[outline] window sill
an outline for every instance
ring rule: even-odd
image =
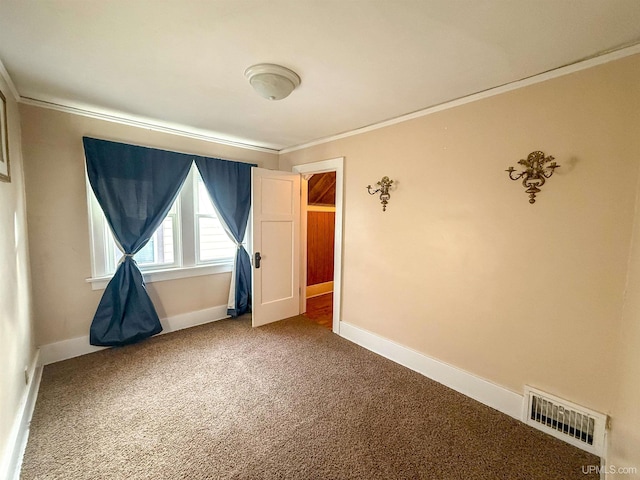
[[[231,272],[233,268],[233,261],[223,263],[190,267],[176,268],[162,270],[148,271],[142,271],[145,283],[150,283],[177,279],[200,276],[210,275]],[[90,283],[92,290],[104,290],[111,279],[112,275],[107,276],[87,278],[86,282]]]

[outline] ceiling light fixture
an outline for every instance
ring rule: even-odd
[[[244,74],[258,94],[269,100],[279,100],[287,97],[301,82],[300,78],[294,71],[278,65],[272,64],[258,64],[250,67],[245,70]]]

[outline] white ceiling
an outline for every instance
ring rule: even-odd
[[[640,42],[640,0],[0,0],[0,56],[21,97],[152,121],[214,136],[278,150],[367,126],[524,78],[612,50]],[[242,74],[247,67],[260,62],[281,64],[299,73],[303,84],[285,100],[270,102],[256,95]]]

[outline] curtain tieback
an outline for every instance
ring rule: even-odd
[[[119,262],[118,265],[122,264],[127,258],[131,258],[134,262],[135,264],[135,259],[133,258],[135,254],[129,253],[124,253]]]

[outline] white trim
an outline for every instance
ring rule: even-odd
[[[208,265],[202,265],[191,267],[185,267],[162,270],[142,272],[145,283],[151,283],[184,278],[209,275],[232,272],[233,260],[224,263]],[[104,290],[111,279],[113,275],[102,277],[93,277],[85,279],[86,283],[91,283],[92,290]]]
[[[640,43],[634,45],[593,57],[585,59],[519,80],[468,95],[394,118],[367,126],[302,144],[281,149],[278,153],[283,154],[327,143],[368,132],[418,118],[483,99],[570,74],[633,55],[640,53]]]
[[[341,322],[340,333],[342,337],[423,375],[484,404],[521,421],[523,396],[456,367],[447,364],[421,353],[348,323]]]
[[[20,469],[28,437],[29,427],[36,401],[42,373],[42,368],[39,364],[39,351],[37,350],[28,371],[29,382],[25,389],[17,411],[9,437],[7,445],[0,461],[0,478],[11,480],[18,480],[20,475]]]
[[[0,74],[7,84],[16,102],[18,102],[21,98],[13,82],[1,59],[0,60]]]
[[[306,298],[310,298],[323,295],[332,292],[334,288],[334,281],[329,281],[331,282],[327,282],[311,285],[306,285]]]
[[[89,335],[44,345],[40,347],[40,365],[46,365],[105,349],[106,347],[101,347],[90,345],[89,340]],[[164,330],[161,334],[168,333],[195,326],[228,318],[227,311],[227,304],[177,315],[160,320]]]
[[[28,97],[20,97],[19,102],[25,104],[106,121],[135,127],[142,128],[184,137],[261,152],[277,154],[279,148],[254,145],[239,139],[224,138],[223,134],[195,128],[184,125],[171,123],[149,118],[132,115],[124,112],[103,110],[93,106],[83,105],[74,106],[61,104],[51,99],[39,99]]]
[[[333,324],[332,329],[334,333],[340,334],[341,295],[342,271],[342,249],[343,227],[343,218],[344,204],[343,199],[344,191],[344,156],[332,159],[299,165],[294,166],[292,170],[302,175],[336,171],[335,218],[334,268]],[[306,238],[304,242],[301,246],[301,254],[306,268]],[[301,279],[301,288],[306,288],[306,274]]]
[[[640,53],[640,43],[585,59],[519,80],[462,97],[381,122],[335,135],[284,148],[260,146],[251,144],[242,139],[221,138],[223,134],[176,124],[172,124],[144,117],[139,117],[121,112],[102,110],[96,107],[85,105],[74,106],[61,104],[55,99],[39,99],[20,96],[8,73],[0,61],[0,72],[5,78],[16,100],[21,103],[107,121],[201,140],[230,146],[268,153],[284,154],[371,131],[424,116],[534,84],[542,82]]]
[[[162,333],[168,333],[196,326],[229,318],[227,313],[228,307],[226,304],[172,316],[161,320],[161,323],[164,329]]]
[[[102,350],[108,347],[102,347],[90,345],[89,340],[89,336],[78,337],[40,346],[41,356],[40,361],[43,366],[72,358]]]

